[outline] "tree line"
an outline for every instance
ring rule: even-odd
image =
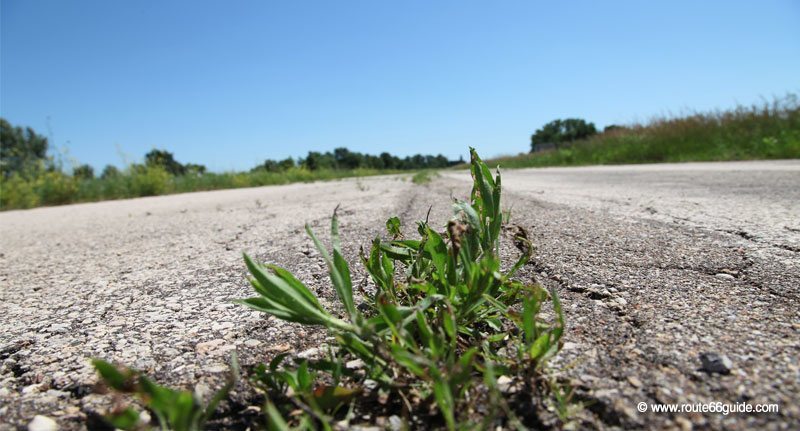
[[[435,156],[418,154],[401,158],[384,151],[378,155],[364,154],[341,147],[327,152],[309,151],[306,157],[278,160],[268,159],[256,166],[250,171],[284,172],[298,167],[312,171],[325,170],[345,170],[366,169],[389,170],[410,170],[448,167],[464,161],[452,161],[440,154]],[[28,127],[13,126],[6,120],[0,117],[0,171],[6,180],[13,175],[29,179],[35,178],[44,172],[58,172],[63,171],[61,164],[48,154],[48,139]],[[207,168],[200,164],[179,162],[171,152],[161,149],[154,149],[145,154],[143,163],[134,163],[128,167],[131,172],[145,171],[150,168],[158,168],[173,176],[200,176],[206,174]],[[92,179],[96,177],[94,168],[86,163],[73,166],[71,176],[77,179]],[[114,165],[107,165],[98,176],[103,180],[121,175],[122,171]]]
[[[531,152],[536,152],[551,149],[559,149],[576,141],[584,140],[590,137],[599,134],[594,124],[583,119],[575,118],[566,118],[553,120],[535,131],[531,136]],[[610,125],[603,128],[603,133],[607,133],[624,129],[624,126],[614,125]]]
[[[351,151],[341,146],[332,152],[322,152],[310,151],[306,157],[295,160],[291,158],[278,161],[269,159],[252,170],[264,170],[272,172],[279,172],[295,167],[302,167],[313,171],[318,170],[331,169],[335,170],[340,169],[348,170],[361,169],[411,170],[418,169],[445,168],[463,162],[463,158],[457,161],[451,161],[441,154],[435,156],[418,154],[401,158],[384,151],[378,155],[372,155]]]

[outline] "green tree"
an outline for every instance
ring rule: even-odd
[[[100,176],[101,179],[107,179],[116,177],[120,175],[120,172],[118,168],[112,165],[107,165],[103,170]]]
[[[0,117],[0,170],[6,179],[14,172],[24,177],[34,177],[41,171],[47,161],[48,142],[46,137],[39,135],[31,128],[14,127],[6,120]]]
[[[94,171],[93,167],[87,164],[83,164],[78,166],[73,169],[73,177],[77,179],[94,179]]]
[[[324,153],[310,151],[307,156],[301,164],[310,170],[328,169],[332,169],[336,168],[336,161],[333,156],[330,152]]]
[[[200,164],[188,163],[184,165],[184,173],[188,175],[201,176],[206,173],[206,166]]]
[[[294,167],[295,167],[295,162],[293,158],[289,157],[285,159],[278,162],[278,166],[281,171],[285,171]]]
[[[531,136],[531,152],[535,152],[538,146],[545,144],[553,144],[558,149],[562,143],[585,139],[597,133],[595,125],[582,119],[569,118],[567,119],[559,119],[549,122]]]
[[[176,176],[186,174],[186,167],[175,160],[173,154],[165,150],[153,149],[145,155],[145,164],[149,167],[160,167],[170,174]]]
[[[400,162],[398,158],[394,156],[387,152],[383,152],[379,156],[383,163],[383,167],[387,169],[394,169],[399,167]]]
[[[352,152],[346,148],[342,147],[334,149],[334,156],[336,163],[336,167],[340,169],[356,169],[362,165],[363,154],[356,152]]]

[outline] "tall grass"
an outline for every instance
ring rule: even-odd
[[[586,140],[576,142],[569,147],[556,150],[495,159],[490,162],[509,168],[518,167],[677,162],[800,158],[800,104],[797,95],[791,94],[782,98],[749,107],[739,106],[733,110],[696,113],[681,117],[666,117],[656,118],[645,124],[638,124],[596,135]]]
[[[41,206],[139,197],[178,193],[283,184],[375,175],[391,173],[396,171],[369,169],[339,170],[310,170],[296,167],[283,172],[270,172],[266,171],[246,172],[208,173],[200,175],[172,176],[160,167],[138,167],[127,168],[122,174],[105,178],[81,179],[70,176],[58,171],[46,172],[34,178],[25,178],[16,174],[7,179],[0,178],[0,210],[21,209]]]

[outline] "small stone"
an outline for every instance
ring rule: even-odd
[[[594,391],[594,396],[597,398],[609,398],[614,399],[614,398],[619,396],[619,392],[618,390],[613,388],[608,388],[610,389],[603,389]]]
[[[617,303],[623,306],[627,305],[627,301],[625,299],[621,297],[617,297],[616,300]]]
[[[312,358],[317,356],[319,352],[319,348],[311,348],[297,354],[298,357],[303,359],[307,359]]]
[[[66,333],[70,329],[70,325],[61,323],[59,324],[51,324],[47,331],[56,334],[61,334]]]
[[[28,428],[29,431],[54,431],[58,430],[58,426],[56,422],[52,419],[46,416],[40,415],[36,415],[33,420],[29,423]]]
[[[403,422],[401,418],[397,415],[393,415],[389,417],[388,422],[388,428],[393,431],[399,431],[403,429]]]
[[[581,381],[586,382],[592,382],[598,379],[594,376],[589,374],[582,374],[578,377]]]
[[[261,341],[254,339],[249,339],[244,342],[244,344],[245,346],[250,347],[256,347],[260,345],[261,343]]]
[[[22,395],[23,394],[29,394],[39,392],[42,388],[42,384],[34,384],[26,386],[21,390]]]
[[[701,370],[709,373],[730,374],[733,363],[727,356],[714,353],[702,353],[699,355],[701,362]]]
[[[367,390],[368,391],[372,391],[378,388],[378,382],[374,380],[370,379],[365,379],[363,383],[363,388]]]
[[[633,386],[637,388],[641,387],[643,385],[642,384],[641,380],[634,376],[628,376],[627,379],[628,382]]]
[[[498,389],[502,392],[508,392],[510,388],[513,381],[510,377],[503,375],[497,379],[497,383]]]
[[[675,419],[675,423],[679,425],[681,430],[682,431],[690,431],[694,428],[693,427],[692,423],[686,418],[681,416],[677,416]]]
[[[714,275],[716,276],[715,277],[722,279],[730,280],[734,280],[735,278],[733,275],[725,273],[718,273]]]
[[[360,359],[355,359],[350,361],[349,361],[345,364],[346,368],[351,369],[359,369],[364,367],[365,363]]]
[[[225,322],[221,323],[216,323],[212,325],[212,330],[215,331],[220,331],[230,329],[234,327],[234,324],[231,322]]]
[[[206,342],[198,343],[195,348],[198,353],[203,354],[216,349],[221,345],[225,343],[225,340],[221,339],[214,339]]]
[[[268,350],[272,352],[285,352],[291,349],[291,346],[287,343],[281,343],[283,344],[279,344],[271,346]]]

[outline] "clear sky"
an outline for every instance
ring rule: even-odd
[[[340,146],[367,153],[441,153],[455,159],[473,145],[485,156],[528,151],[530,134],[549,120],[564,117],[580,117],[604,125],[645,120],[654,115],[730,107],[800,90],[800,1],[402,1],[122,1],[2,0],[0,23],[0,115],[15,125],[32,126],[75,159],[97,167],[138,160],[153,147],[171,150],[179,161],[205,164],[212,170],[249,169],[265,159],[304,156],[309,150],[327,151]]]

